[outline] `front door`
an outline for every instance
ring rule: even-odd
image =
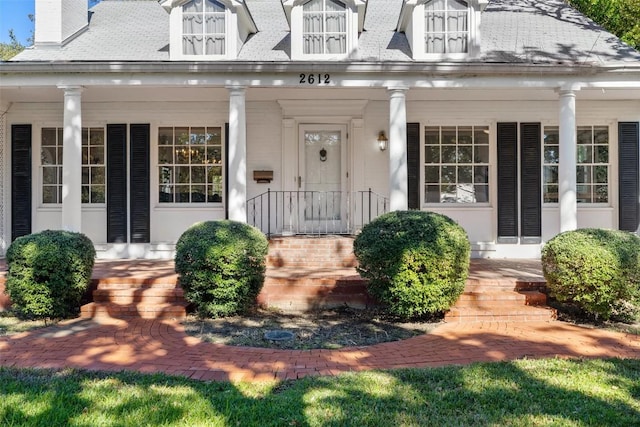
[[[346,125],[300,125],[299,166],[299,194],[301,198],[299,206],[300,232],[316,234],[342,233],[347,231],[346,209],[348,198],[347,192],[346,151]]]

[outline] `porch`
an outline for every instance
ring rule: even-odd
[[[365,308],[375,304],[366,291],[366,283],[356,272],[350,237],[329,236],[325,237],[292,237],[271,239],[265,283],[258,299],[259,305],[291,311],[300,311],[347,305],[356,308]],[[187,306],[175,272],[173,260],[153,260],[132,259],[128,260],[96,260],[91,287],[82,310],[82,317],[145,318],[181,318],[185,316]],[[487,259],[472,259],[465,292],[445,318],[449,322],[552,320],[556,313],[543,306],[546,302],[545,285],[539,260]],[[0,259],[0,294],[4,287],[4,279],[6,275],[6,260]],[[0,303],[0,310],[7,306],[6,296]]]

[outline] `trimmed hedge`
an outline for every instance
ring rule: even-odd
[[[632,233],[614,230],[596,229],[580,229],[559,234],[545,244],[542,253],[542,267],[549,291],[558,301],[574,303],[582,309],[598,318],[607,319],[618,314],[622,317],[629,317],[629,303],[636,306],[640,300],[640,238]]]
[[[354,242],[354,252],[359,262],[358,270],[361,276],[368,279],[368,292],[386,306],[390,313],[403,318],[413,318],[445,311],[453,305],[463,291],[468,274],[470,255],[470,245],[466,232],[451,219],[443,215],[431,212],[415,211],[397,211],[382,215],[364,227]]]
[[[24,236],[17,239],[10,245],[6,253],[8,269],[6,284],[6,292],[13,303],[12,308],[19,317],[30,319],[58,319],[78,316],[81,299],[90,284],[96,253],[91,240],[83,234],[58,230],[47,230],[42,232]]]
[[[264,282],[265,266],[268,244],[266,237],[257,229],[246,224],[227,220],[198,223],[186,230],[179,239],[176,246],[175,268],[180,277],[180,283],[185,293],[185,298],[196,306],[198,314],[202,317],[219,317],[242,313],[254,304]]]

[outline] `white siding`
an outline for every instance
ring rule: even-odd
[[[304,123],[346,124],[349,134],[349,182],[351,191],[372,190],[384,196],[389,196],[389,152],[380,152],[376,139],[382,129],[388,136],[389,119],[389,102],[384,89],[305,90],[287,89],[248,89],[247,93],[247,195],[253,197],[267,191],[292,189],[297,171],[298,127]],[[220,126],[223,130],[228,118],[228,92],[223,88],[169,89],[128,89],[88,88],[83,94],[83,127],[104,127],[108,124],[150,123],[151,129],[151,244],[162,248],[163,253],[170,254],[174,243],[186,228],[198,221],[225,218],[223,206],[166,205],[158,203],[157,150],[157,129],[162,126]],[[408,92],[407,121],[428,125],[489,125],[491,133],[491,164],[496,164],[495,129],[497,122],[540,122],[544,125],[558,125],[558,99],[541,100],[538,91],[518,91],[538,100],[517,99],[497,101],[478,101],[480,90],[473,91],[473,100],[464,100],[464,91],[434,91],[413,89]],[[1,167],[10,163],[8,157],[2,162],[3,148],[7,154],[10,145],[8,137],[11,124],[28,123],[33,124],[33,231],[60,227],[61,216],[60,207],[43,206],[41,202],[40,137],[42,127],[62,127],[62,90],[57,102],[15,103],[0,126],[0,179],[3,175]],[[617,228],[617,120],[639,120],[640,101],[597,101],[577,99],[577,125],[610,125],[610,206],[578,206],[578,223],[580,227]],[[423,209],[436,211],[450,216],[466,229],[478,256],[539,256],[540,245],[496,245],[496,166],[491,166],[491,202],[484,206],[424,205]],[[99,246],[106,242],[106,210],[104,206],[84,206],[82,212],[83,231]],[[560,232],[557,205],[547,204],[542,210],[543,242]],[[8,239],[9,224],[7,211],[9,191],[2,193],[7,184],[0,187],[0,238]],[[274,180],[267,185],[253,181],[253,170],[274,170]],[[487,99],[508,99],[509,92],[492,90],[483,92]],[[5,241],[0,240],[0,251],[4,251]],[[127,254],[116,249],[118,255]]]

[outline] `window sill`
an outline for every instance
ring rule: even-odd
[[[422,205],[423,208],[436,209],[454,209],[477,210],[489,210],[493,209],[492,205],[488,203],[426,203]]]
[[[595,209],[610,210],[614,207],[607,203],[577,203],[577,210],[584,209]],[[559,203],[543,203],[543,209],[559,209]]]
[[[156,204],[153,208],[157,210],[168,211],[200,210],[205,210],[209,211],[216,210],[223,210],[224,208],[223,203],[213,203],[209,204],[197,203],[164,203],[162,204]]]

